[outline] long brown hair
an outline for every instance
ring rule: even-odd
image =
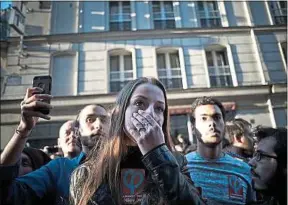
[[[86,205],[100,185],[104,183],[108,184],[113,198],[118,204],[121,204],[120,187],[120,166],[121,160],[127,155],[127,147],[126,143],[127,137],[124,131],[125,113],[131,97],[136,87],[141,84],[148,83],[155,85],[160,88],[163,92],[165,100],[164,121],[162,128],[167,146],[172,152],[173,148],[173,145],[169,130],[169,124],[168,105],[166,91],[162,83],[158,80],[154,78],[150,78],[142,77],[127,83],[120,92],[116,100],[116,104],[111,116],[111,123],[109,133],[110,138],[102,142],[103,143],[99,150],[94,149],[90,151],[86,162],[75,170],[71,178],[70,193],[70,198],[72,198],[72,203],[79,205]],[[83,177],[83,171],[84,169],[84,176]]]

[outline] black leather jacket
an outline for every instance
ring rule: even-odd
[[[205,204],[205,201],[201,198],[200,193],[194,185],[189,175],[188,171],[186,167],[187,162],[184,156],[179,153],[173,153],[173,155],[164,143],[152,150],[144,156],[142,158],[142,162],[148,171],[148,181],[149,183],[146,190],[140,204],[143,205],[157,205],[161,204],[178,205],[184,204],[195,205],[200,205]],[[93,196],[89,204],[106,205],[116,205],[117,203],[113,199],[110,191],[107,185],[103,184],[97,190]],[[161,203],[157,200],[152,200],[160,197],[164,199]]]

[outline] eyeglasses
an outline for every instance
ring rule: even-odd
[[[274,156],[266,154],[260,152],[256,152],[253,154],[253,158],[257,159],[256,160],[256,161],[260,161],[263,156],[265,157],[277,159],[277,156]]]

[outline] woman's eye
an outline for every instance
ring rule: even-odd
[[[145,104],[141,101],[136,101],[135,104],[137,106],[143,106]]]
[[[164,112],[164,109],[162,107],[158,107],[157,110],[161,112]]]
[[[202,117],[202,120],[205,121],[208,119],[206,117]]]
[[[27,167],[32,166],[28,163],[30,162],[24,161],[23,160],[22,165],[23,167]]]
[[[93,123],[95,120],[93,118],[89,117],[89,119],[88,117],[86,121],[89,123]]]

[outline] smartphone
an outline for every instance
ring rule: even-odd
[[[33,87],[39,87],[43,89],[44,90],[40,93],[42,94],[47,94],[51,95],[52,77],[48,75],[46,76],[35,76],[33,79]],[[40,112],[46,115],[48,115],[50,113],[50,109],[43,108],[39,108],[41,109],[34,110]],[[42,101],[50,104],[50,100],[42,100]]]

